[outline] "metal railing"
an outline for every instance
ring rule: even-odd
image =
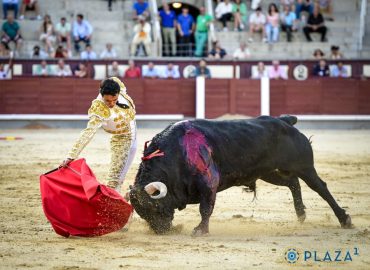
[[[162,41],[161,28],[158,16],[158,10],[157,1],[155,0],[150,0],[149,3],[151,10],[151,15],[153,34],[153,38],[155,46],[152,56],[161,56],[162,54]]]
[[[359,36],[358,47],[359,51],[361,51],[363,47],[363,42],[365,34],[365,28],[366,24],[365,19],[366,21],[367,5],[367,0],[362,0],[361,2],[360,19],[360,25]]]
[[[213,22],[211,22],[209,26],[209,43],[210,45],[212,41],[216,41],[215,27]],[[214,15],[213,1],[211,0],[207,0],[206,3],[206,13],[212,16],[212,18],[215,18]]]

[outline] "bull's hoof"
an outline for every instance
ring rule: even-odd
[[[191,236],[195,237],[206,236],[210,233],[207,231],[205,231],[199,228],[194,228],[191,235]]]
[[[350,215],[345,215],[347,216],[345,222],[341,222],[341,227],[347,229],[353,228],[353,224],[352,224]]]
[[[301,214],[303,215],[298,216],[298,220],[301,224],[302,223],[305,221],[306,217],[306,213]]]

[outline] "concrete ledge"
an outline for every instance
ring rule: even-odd
[[[370,121],[370,115],[296,115],[299,121]]]
[[[31,120],[33,121],[38,120],[59,120],[73,121],[88,120],[88,115],[78,115],[56,114],[0,114],[0,121]],[[184,115],[180,114],[149,114],[145,115],[136,115],[136,120],[140,121],[141,120],[151,120],[155,121],[158,120],[179,121],[184,119]]]
[[[296,125],[297,128],[304,129],[370,129],[370,115],[296,115],[298,118],[298,122]]]
[[[35,128],[85,128],[88,119],[88,115],[70,115],[32,114],[0,114],[0,129]],[[157,128],[162,129],[166,127],[171,123],[183,120],[185,115],[179,114],[154,114],[152,115],[136,115],[137,126],[141,128]]]

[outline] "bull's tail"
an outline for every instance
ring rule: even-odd
[[[277,118],[293,126],[294,125],[296,124],[298,120],[296,116],[287,115],[283,115]]]

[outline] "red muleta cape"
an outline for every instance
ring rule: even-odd
[[[84,159],[78,159],[69,164],[69,168],[64,168],[56,169],[40,176],[40,186],[43,209],[46,216],[52,225],[56,233],[65,237],[72,235],[75,236],[89,237],[102,235],[119,230],[127,223],[133,211],[132,206],[118,193],[114,190],[106,186],[99,183],[92,171],[86,163]]]

